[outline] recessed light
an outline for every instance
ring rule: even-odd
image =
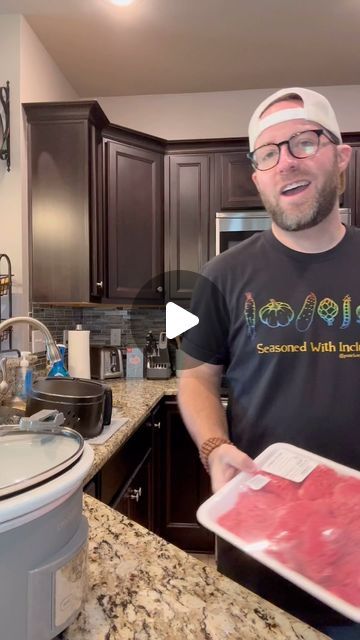
[[[132,0],[110,0],[111,3],[118,6],[125,6],[129,5],[134,1]]]

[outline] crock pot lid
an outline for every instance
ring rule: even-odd
[[[43,482],[68,469],[81,455],[84,445],[83,437],[72,429],[66,428],[48,429],[33,431],[25,431],[18,427],[2,426],[0,430],[0,499],[15,493],[30,489],[36,485]]]

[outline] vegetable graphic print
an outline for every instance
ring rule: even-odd
[[[329,298],[324,298],[319,304],[317,311],[320,317],[326,322],[328,326],[332,326],[337,315],[339,311],[339,307],[337,303],[333,300]]]
[[[340,325],[340,329],[345,329],[349,327],[351,320],[351,299],[350,295],[347,294],[343,299],[343,321],[341,327]]]
[[[312,323],[316,307],[317,299],[315,294],[312,291],[305,299],[303,306],[296,319],[296,327],[298,331],[303,332],[307,331],[311,324]]]
[[[256,315],[256,307],[254,299],[251,292],[244,293],[246,297],[245,302],[245,306],[244,310],[245,318],[248,330],[248,334],[252,339],[255,335]]]
[[[268,326],[274,328],[281,326],[282,327],[288,326],[294,318],[294,311],[288,303],[274,300],[275,299],[270,299],[270,301],[259,310],[259,317],[262,322]]]
[[[352,309],[352,296],[348,293],[343,297],[341,306],[333,298],[327,297],[322,298],[319,302],[316,293],[312,291],[306,295],[301,307],[292,307],[288,302],[272,298],[265,304],[258,309],[256,302],[256,295],[248,290],[245,294],[244,309],[244,316],[247,329],[247,334],[252,340],[256,335],[256,327],[258,321],[272,329],[276,328],[280,329],[287,327],[292,323],[297,332],[304,333],[311,329],[314,323],[319,325],[319,319],[323,321],[327,326],[339,329],[348,329],[351,325],[352,321],[360,324],[360,304]]]

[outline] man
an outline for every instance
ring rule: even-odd
[[[360,230],[343,226],[339,213],[339,199],[352,149],[343,143],[334,111],[324,96],[306,89],[292,88],[278,91],[260,104],[252,116],[249,127],[250,157],[254,170],[252,178],[272,219],[272,229],[255,235],[210,261],[205,268],[193,296],[192,311],[200,317],[200,324],[185,335],[182,347],[187,359],[179,383],[179,404],[186,425],[199,449],[201,458],[211,477],[214,492],[241,470],[254,470],[253,458],[273,442],[288,442],[360,470],[359,418],[360,414],[360,347],[360,290],[358,272],[360,249]],[[223,541],[218,540],[218,567],[220,571],[311,624],[329,632],[329,625],[336,624],[335,638],[360,638],[360,628]],[[221,375],[226,370],[230,404],[227,421],[222,408],[219,395]],[[206,281],[211,283],[212,295],[207,294]]]

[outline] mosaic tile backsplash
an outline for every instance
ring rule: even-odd
[[[132,346],[145,347],[146,334],[150,331],[157,337],[161,331],[165,331],[165,307],[154,308],[114,309],[103,309],[99,307],[88,307],[84,308],[48,306],[42,306],[33,304],[33,317],[38,319],[46,325],[57,343],[63,343],[63,331],[74,329],[78,323],[86,330],[90,330],[90,343],[96,345],[111,345],[111,329],[121,329],[121,346]]]

